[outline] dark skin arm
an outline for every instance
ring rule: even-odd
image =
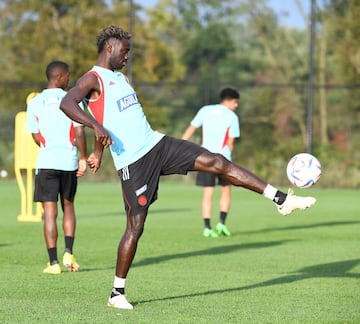
[[[101,93],[99,82],[95,75],[91,74],[86,74],[78,80],[76,84],[67,94],[63,99],[60,105],[60,109],[69,117],[74,120],[93,129],[95,138],[94,145],[94,151],[89,156],[87,162],[93,173],[96,173],[100,167],[103,149],[111,145],[112,141],[108,132],[95,120],[86,114],[84,112],[78,105],[79,102],[89,94],[91,99],[96,99]]]
[[[94,140],[94,149],[93,153],[90,154],[88,159],[87,161],[92,173],[96,173],[99,168],[100,168],[103,151],[104,147],[101,143],[100,141],[96,140],[96,137]]]
[[[60,109],[70,118],[80,123],[93,129],[96,140],[100,142],[105,148],[111,145],[112,141],[110,136],[108,132],[98,123],[92,118],[85,113],[78,105],[79,102],[89,94],[91,94],[91,98],[95,99],[99,96],[100,92],[100,86],[98,81],[95,75],[91,74],[86,74],[78,80],[75,86],[71,89],[69,91],[63,99],[60,105]]]

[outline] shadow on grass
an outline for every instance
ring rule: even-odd
[[[290,240],[282,240],[284,241],[262,242],[242,244],[236,244],[224,246],[215,247],[207,249],[197,251],[193,251],[176,254],[171,254],[160,256],[147,258],[134,263],[133,267],[150,265],[154,264],[158,264],[158,263],[176,259],[182,259],[192,257],[208,255],[212,255],[230,253],[234,251],[240,250],[244,250],[266,248],[271,247],[287,243]]]
[[[181,259],[199,256],[210,255],[215,255],[217,254],[222,255],[226,253],[230,253],[237,250],[244,250],[255,249],[266,248],[279,245],[284,244],[291,240],[282,240],[284,241],[263,242],[243,244],[237,244],[226,246],[213,247],[213,248],[196,251],[192,251],[188,252],[151,257],[133,263],[132,268],[134,267],[145,266],[176,259]],[[81,271],[86,272],[104,270],[109,270],[109,267],[104,267],[102,268],[82,268]],[[114,265],[111,269],[112,269],[116,266]]]
[[[156,218],[156,214],[169,213],[173,213],[188,212],[194,210],[190,208],[169,208],[167,209],[155,209],[151,211],[151,216]],[[104,211],[99,214],[98,212],[91,213],[87,213],[87,216],[92,216],[90,217],[96,216],[96,217],[100,216],[102,217],[111,216],[109,217],[117,216],[126,217],[125,210],[124,212],[123,208],[118,211]]]
[[[235,235],[242,234],[247,234],[266,233],[276,231],[283,231],[294,230],[309,229],[323,227],[329,227],[345,225],[351,225],[360,224],[360,222],[358,221],[339,221],[335,222],[326,222],[314,224],[299,225],[295,226],[281,227],[275,227],[267,228],[259,230],[251,231],[242,231],[235,233],[232,235],[237,234]]]
[[[231,288],[225,289],[212,290],[184,295],[163,297],[139,301],[134,303],[134,305],[144,303],[185,298],[202,296],[247,290],[277,285],[281,285],[291,283],[297,281],[315,278],[351,278],[360,279],[360,273],[351,273],[350,270],[360,263],[360,259],[355,259],[353,260],[349,260],[330,263],[316,265],[302,268],[291,274],[254,284]]]

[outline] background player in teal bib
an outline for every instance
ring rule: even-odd
[[[44,234],[49,256],[49,262],[43,273],[58,274],[62,272],[57,257],[57,238],[58,234],[56,221],[58,213],[57,201],[59,195],[63,212],[63,228],[65,239],[65,251],[63,257],[63,264],[72,272],[78,271],[80,267],[73,254],[73,245],[75,236],[76,220],[74,202],[77,186],[77,176],[83,176],[87,166],[86,145],[84,127],[68,118],[59,108],[60,102],[66,93],[64,89],[68,86],[70,73],[68,64],[61,61],[53,61],[46,67],[46,74],[48,81],[47,89],[44,90],[30,101],[27,108],[27,131],[31,132],[35,142],[40,148],[37,160],[35,182],[34,200],[42,203],[44,214]],[[80,152],[80,158],[78,159],[77,146]]]
[[[118,26],[111,25],[101,30],[97,37],[98,57],[96,63],[97,74],[90,71],[80,78],[75,85],[62,100],[60,107],[72,119],[93,129],[96,141],[93,153],[89,155],[88,164],[94,173],[99,169],[104,148],[109,147],[120,178],[127,219],[126,228],[118,247],[114,284],[108,302],[109,307],[132,309],[132,305],[127,301],[125,293],[125,280],[136,253],[138,242],[142,234],[150,205],[157,199],[158,188],[160,176],[172,174],[185,174],[189,171],[206,171],[220,175],[233,185],[246,188],[264,196],[275,203],[280,214],[286,215],[297,209],[306,209],[317,201],[312,197],[301,197],[281,192],[246,169],[227,160],[221,154],[213,153],[198,145],[189,141],[169,137],[154,131],[147,121],[133,89],[124,75],[115,71],[124,68],[128,59],[131,35]],[[90,111],[96,119],[89,117],[77,104],[87,97]],[[121,159],[122,154],[127,159]]]
[[[188,140],[200,126],[202,129],[202,146],[212,152],[221,154],[226,158],[231,161],[231,154],[233,150],[235,138],[240,137],[240,131],[239,118],[234,112],[238,106],[238,101],[240,96],[237,90],[230,88],[225,88],[220,93],[220,104],[206,105],[199,110],[184,133],[182,138]],[[231,201],[231,187],[230,182],[218,175],[206,172],[198,172],[196,179],[196,184],[203,187],[202,212],[205,227],[202,234],[206,237],[218,237],[218,235],[231,236],[230,232],[225,224],[230,207]],[[211,228],[211,222],[212,203],[216,179],[221,188],[220,205],[220,213],[219,222],[216,226],[216,232]]]

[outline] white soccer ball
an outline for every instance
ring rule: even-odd
[[[322,172],[322,168],[320,163],[318,159],[312,155],[308,153],[299,153],[292,157],[288,163],[286,172],[290,182],[297,187],[302,188],[308,188],[315,184],[319,179]]]

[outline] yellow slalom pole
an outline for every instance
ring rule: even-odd
[[[33,140],[32,135],[26,131],[26,111],[17,113],[15,120],[15,139],[14,170],[20,193],[21,203],[21,211],[17,218],[18,221],[29,222],[41,222],[42,218],[42,208],[40,203],[33,203],[33,178],[34,170],[36,167],[36,161],[39,149]],[[26,103],[28,103],[38,93],[32,92],[27,96]],[[34,204],[35,206],[35,213],[34,210]],[[23,175],[25,171],[25,176]]]

